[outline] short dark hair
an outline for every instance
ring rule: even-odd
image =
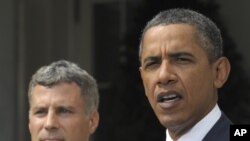
[[[205,50],[207,53],[209,61],[212,62],[216,60],[223,55],[223,41],[222,39],[220,30],[212,20],[201,14],[192,10],[187,9],[175,8],[177,9],[172,9],[160,12],[160,13],[156,15],[153,19],[149,21],[145,27],[142,32],[139,50],[139,59],[141,62],[141,56],[143,49],[143,40],[145,33],[149,28],[154,27],[160,25],[179,24],[183,23],[184,24],[188,24],[195,27],[198,40],[201,45]]]

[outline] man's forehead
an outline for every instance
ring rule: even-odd
[[[70,87],[57,87],[59,88],[53,87],[48,87],[40,85],[38,85],[34,87],[32,94],[31,101],[31,105],[32,103],[43,104],[68,104],[68,105],[72,104],[76,104],[82,101],[82,97],[80,93],[80,88],[74,87],[76,86]]]
[[[45,103],[35,103],[35,104],[31,106],[31,109],[35,110],[36,109],[42,109],[40,108],[47,109],[49,108],[54,109],[65,108],[69,109],[73,109],[77,108],[77,106],[73,104],[63,103],[55,103],[51,104]]]

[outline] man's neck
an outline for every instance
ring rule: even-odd
[[[181,129],[183,130],[178,132],[178,130],[171,130],[174,128],[168,129],[167,130],[167,137],[172,139],[170,139],[170,141],[175,140],[179,140],[177,139],[181,138],[185,135],[190,133],[191,131],[191,135],[195,129],[195,131],[196,133],[196,130],[200,130],[200,125],[205,124],[203,123],[211,122],[207,120],[209,120],[213,121],[214,124],[219,118],[221,114],[221,112],[217,104],[212,108],[212,111],[211,109],[209,113],[204,116],[199,120],[192,124],[188,123],[192,126],[185,126],[188,128],[184,129]],[[213,125],[210,126],[205,126],[209,128],[203,128],[209,130]],[[180,128],[179,130],[181,130]]]

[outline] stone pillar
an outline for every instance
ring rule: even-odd
[[[0,78],[0,112],[1,110],[0,121],[1,124],[0,129],[0,140],[3,141],[13,141],[17,140],[16,136],[15,136],[17,132],[16,127],[17,120],[16,117],[16,111],[17,97],[16,92],[17,94],[16,88],[17,84],[16,83],[16,42],[15,43],[16,38],[15,33],[16,33],[15,28],[15,7],[14,0],[1,0],[0,3],[0,15],[1,19],[0,26]]]

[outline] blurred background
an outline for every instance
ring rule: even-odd
[[[100,109],[101,119],[100,124],[98,129],[94,136],[94,141],[163,141],[165,137],[165,129],[160,125],[153,112],[144,94],[138,70],[139,64],[137,54],[140,34],[147,21],[160,11],[177,7],[191,8],[200,12],[214,20],[222,31],[224,41],[225,55],[231,60],[232,70],[229,79],[225,86],[219,90],[219,104],[221,108],[235,124],[250,124],[250,85],[249,81],[250,63],[250,39],[250,22],[249,13],[250,1],[246,0],[237,1],[229,0],[129,0],[0,0],[0,15],[1,19],[0,26],[0,112],[0,141],[29,141],[30,137],[27,126],[28,124],[28,108],[27,93],[28,83],[32,74],[40,67],[60,59],[66,59],[75,62],[85,69],[97,79],[99,85],[101,97]]]

